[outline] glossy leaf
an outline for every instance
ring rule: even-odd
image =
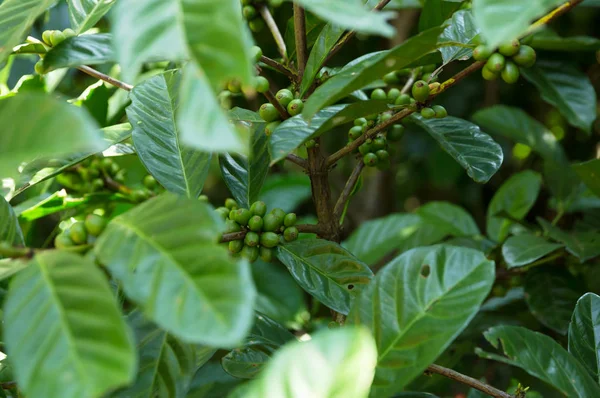
[[[373,277],[371,270],[364,264],[358,260],[349,252],[334,242],[318,239],[305,239],[278,246],[277,251],[277,257],[288,269],[296,281],[301,287],[328,307],[343,314],[347,314],[350,309],[351,301]]]
[[[522,266],[527,265],[549,254],[562,247],[563,245],[550,242],[543,238],[535,235],[525,234],[509,237],[502,246],[502,254],[509,269]]]
[[[14,246],[24,246],[24,240],[22,231],[16,216],[12,207],[1,195],[0,197],[0,242],[6,242]]]
[[[35,20],[48,8],[54,4],[57,0],[4,0],[0,5],[0,64],[3,64],[11,53],[13,48],[21,42],[25,37]]]
[[[544,29],[531,36],[531,42],[528,44],[535,49],[555,51],[566,51],[570,52],[581,51],[597,51],[600,47],[600,39],[587,36],[576,36],[562,37],[550,29]]]
[[[321,31],[314,44],[307,61],[300,88],[300,94],[304,95],[311,86],[323,65],[323,63],[329,54],[331,50],[341,37],[346,30],[342,27],[328,23]]]
[[[347,327],[338,329],[316,332],[310,341],[289,343],[276,353],[260,377],[232,396],[238,398],[262,398],[267,397],[290,398],[322,397],[341,398],[367,398],[373,377],[377,354],[373,338],[364,328]]]
[[[169,71],[149,79],[134,87],[130,95],[131,104],[127,109],[127,115],[133,127],[132,137],[135,148],[142,163],[161,185],[171,192],[195,199],[200,195],[207,177],[211,158],[211,154],[184,146],[181,141],[181,134],[176,122],[176,111],[179,106],[179,93],[181,81],[181,73],[177,71]]]
[[[546,232],[550,238],[562,243],[566,246],[567,251],[577,257],[581,263],[600,255],[600,234],[597,230],[585,231],[574,231],[566,232],[548,222],[538,217],[538,221]]]
[[[423,31],[427,29],[441,25],[449,18],[453,15],[453,14],[461,5],[461,1],[433,0],[425,0],[419,20],[419,31]]]
[[[519,327],[513,326],[496,326],[484,333],[485,338],[497,349],[502,345],[502,349],[506,357],[490,354],[492,358],[521,368],[531,375],[553,386],[565,396],[583,398],[600,396],[600,388],[587,372],[585,367],[581,364],[556,342],[548,336]]]
[[[450,42],[456,42],[466,44],[473,44],[474,39],[480,32],[476,25],[470,10],[459,10],[453,14],[449,24],[444,30],[440,36],[439,43]],[[472,57],[472,48],[445,46],[440,48],[444,64],[457,60],[463,60]]]
[[[113,32],[115,51],[123,72],[124,81],[134,81],[142,65],[147,61],[166,60],[176,61],[191,59],[201,67],[213,89],[233,78],[239,79],[242,83],[251,84],[253,77],[247,29],[243,22],[238,0],[207,0],[200,2],[193,0],[137,0],[133,1],[118,2],[113,14]],[[227,21],[227,23],[215,23],[215,21]]]
[[[596,159],[573,165],[573,168],[577,174],[585,184],[596,196],[600,197],[600,159]]]
[[[573,310],[578,299],[584,290],[579,281],[566,271],[560,271],[549,268],[537,268],[527,273],[524,286],[526,302],[532,314],[543,324],[549,328],[561,334],[566,335]]]
[[[72,26],[77,33],[82,33],[95,26],[98,21],[109,11],[111,7],[115,4],[116,0],[68,0],[69,10],[69,16]]]
[[[100,396],[113,389],[127,384],[134,379],[136,363],[133,342],[107,281],[101,270],[90,261],[78,255],[55,251],[49,251],[36,255],[25,269],[12,280],[4,308],[4,336],[7,348],[20,390],[29,396],[75,398]]]
[[[502,148],[488,135],[480,130],[478,126],[465,120],[453,117],[448,117],[441,119],[425,119],[420,116],[414,116],[413,118],[419,126],[429,133],[441,146],[451,156],[466,170],[468,175],[476,182],[485,183],[495,174],[502,164],[503,158]]]
[[[170,194],[162,194],[113,219],[96,243],[95,252],[100,262],[106,265],[115,278],[119,280],[126,295],[140,306],[146,315],[163,329],[184,340],[214,346],[231,346],[239,343],[251,326],[253,305],[256,294],[248,264],[231,258],[226,249],[218,244],[222,223],[212,208],[196,200],[186,199]]]
[[[508,213],[513,219],[520,220],[526,216],[533,206],[540,192],[542,180],[540,174],[527,170],[513,175],[505,181],[501,187],[497,190],[488,207],[487,216],[487,235],[492,239],[498,242],[503,241],[508,236],[510,228],[513,222],[505,218],[496,215],[502,212]]]
[[[0,124],[3,128],[2,135],[2,144],[0,148],[0,177],[14,176],[17,168],[21,162],[28,161],[41,156],[53,156],[88,150],[94,151],[102,149],[102,142],[98,133],[98,126],[86,111],[46,95],[34,93],[21,93],[16,96],[0,100]]]
[[[356,61],[350,66],[345,67],[342,71],[329,79],[314,92],[305,104],[302,116],[305,120],[310,120],[323,108],[334,103],[380,78],[387,73],[403,68],[436,50],[438,37],[443,28],[432,28],[408,39],[402,44],[388,51],[381,52],[373,56]]]
[[[43,59],[43,66],[45,71],[49,72],[57,69],[71,67],[76,67],[84,65],[95,65],[113,62],[115,59],[111,45],[111,34],[87,34],[69,38],[49,50]]]
[[[589,77],[584,73],[573,63],[552,59],[537,60],[533,67],[522,69],[521,74],[537,87],[545,101],[554,106],[562,113],[570,124],[591,134],[592,124],[596,118],[596,95]]]
[[[569,351],[588,371],[591,376],[598,382],[600,382],[600,297],[592,293],[587,293],[580,298],[576,305],[569,328]]]
[[[440,355],[468,324],[476,314],[481,304],[488,294],[494,281],[494,263],[486,259],[483,253],[470,249],[440,245],[411,250],[393,260],[381,270],[355,301],[348,319],[348,323],[368,326],[375,338],[378,352],[377,369],[370,396],[375,397],[389,396],[403,389],[407,384],[418,376]]]
[[[433,201],[426,204],[418,208],[416,212],[421,219],[421,222],[444,232],[448,235],[456,237],[467,236],[472,236],[481,234],[472,216],[463,208],[447,202]]]
[[[474,0],[472,5],[474,18],[481,31],[482,36],[487,45],[493,48],[497,47],[500,43],[512,40],[521,36],[526,31],[533,20],[542,16],[553,8],[563,3],[563,0],[534,0],[530,1],[512,0]]]
[[[364,6],[360,0],[331,0],[327,1],[317,0],[293,0],[306,9],[326,21],[343,28],[367,34],[377,34],[388,38],[393,36],[395,32],[394,28],[386,22],[393,17],[395,13],[387,12],[373,12]]]
[[[280,208],[287,212],[293,212],[303,202],[311,197],[311,188],[310,179],[304,173],[287,173],[285,174],[274,174],[267,177],[260,194],[260,200],[264,201],[269,208]]]

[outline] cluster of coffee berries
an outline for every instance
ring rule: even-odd
[[[302,112],[304,105],[303,101],[299,98],[295,98],[294,94],[288,89],[281,89],[276,93],[275,97],[279,104],[286,109],[290,116],[296,116]],[[268,123],[265,129],[267,135],[270,135],[281,122],[281,116],[276,107],[272,104],[267,102],[267,103],[262,104],[259,110],[259,115]]]
[[[536,60],[536,52],[531,46],[523,45],[516,39],[509,42],[501,44],[496,51],[483,44],[476,47],[473,52],[473,58],[478,61],[486,61],[485,65],[482,69],[482,75],[485,80],[494,80],[500,77],[507,83],[512,84],[518,81],[520,74],[519,67],[527,68],[533,66]]]
[[[64,249],[82,245],[93,244],[97,238],[104,230],[108,222],[106,218],[95,214],[89,214],[84,221],[77,221],[55,237],[54,244],[57,249]]]
[[[264,22],[261,18],[258,8],[266,5],[271,8],[279,7],[283,2],[283,0],[241,0],[243,17],[248,21],[248,25],[253,32],[259,32],[263,30],[265,26]]]
[[[62,31],[56,30],[48,30],[43,32],[42,37],[43,42],[48,46],[52,47],[57,45],[64,41],[65,39],[76,36],[76,32],[69,28]],[[38,74],[42,75],[46,73],[46,69],[43,58],[42,58],[35,64],[34,69]]]
[[[242,86],[238,80],[232,80],[223,87],[217,96],[220,106],[225,110],[230,110],[232,107],[232,100],[233,96],[241,95],[243,90]],[[253,85],[255,90],[260,93],[264,93],[269,91],[269,81],[265,78],[261,76],[255,76],[254,84]],[[255,64],[259,62],[263,54],[262,49],[257,46],[252,46],[250,50],[251,61]]]
[[[434,72],[437,66],[434,64],[424,65],[424,66],[413,69],[407,68],[391,72],[383,76],[383,80],[388,86],[401,85],[405,83],[412,75],[414,79],[419,78],[428,82],[433,82],[437,81],[437,77],[431,73]]]
[[[434,118],[445,118],[448,114],[446,110],[443,106],[439,105],[427,106],[419,106],[420,104],[424,104],[427,102],[431,92],[432,86],[436,89],[439,85],[439,83],[435,83],[429,84],[423,80],[419,80],[414,83],[412,87],[412,92],[413,98],[417,101],[421,116],[427,119]]]
[[[390,155],[388,151],[388,143],[385,135],[381,134],[372,139],[368,139],[357,149],[363,157],[363,161],[366,166],[372,167],[376,167],[382,171],[390,167]],[[355,133],[360,127],[362,130],[362,126],[355,126],[350,130],[354,129]]]
[[[297,218],[295,213],[286,213],[281,209],[276,208],[267,214],[267,205],[261,201],[254,202],[249,209],[239,207],[234,199],[226,199],[224,207],[220,207],[215,210],[226,220],[226,228],[225,233],[246,232],[243,239],[230,241],[228,245],[229,251],[235,255],[240,255],[252,262],[259,258],[270,263],[274,257],[273,249],[278,246],[280,242],[289,242],[297,240],[299,232],[295,226]]]

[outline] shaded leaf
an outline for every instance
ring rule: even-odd
[[[116,2],[115,0],[69,0],[67,1],[69,8],[69,16],[71,23],[71,25],[77,33],[82,33],[95,26],[98,21],[105,15]]]
[[[474,38],[479,34],[479,30],[475,24],[471,10],[459,10],[453,14],[449,24],[444,30],[440,36],[439,43],[450,42],[456,42],[466,44],[473,44]],[[445,46],[440,48],[444,64],[457,60],[463,60],[472,57],[472,49],[470,48]]]
[[[7,258],[5,259],[0,259],[0,281],[7,279],[11,277],[20,271],[28,266],[28,262],[27,262],[22,259],[17,259]]]
[[[422,223],[427,224],[445,232],[448,235],[457,237],[478,235],[480,232],[472,216],[466,210],[459,206],[447,202],[433,201],[426,204],[418,208],[416,212],[421,219]]]
[[[441,25],[461,6],[461,1],[451,0],[425,0],[422,11],[420,15],[418,27],[420,32],[427,29]]]
[[[555,226],[543,219],[537,218],[538,221],[550,238],[560,242],[566,245],[567,251],[577,257],[581,263],[600,255],[600,233],[594,230],[588,231],[574,231],[566,232]]]
[[[12,207],[1,195],[0,198],[0,242],[6,242],[11,245],[16,246],[24,246],[24,240],[22,231]]]
[[[544,29],[531,36],[529,45],[535,49],[555,51],[566,51],[570,52],[581,51],[595,51],[600,49],[600,39],[587,36],[576,36],[562,37],[550,29]]]
[[[198,370],[194,376],[188,393],[185,398],[220,398],[227,397],[229,392],[233,390],[242,380],[234,377],[225,372],[220,362],[212,360],[208,362]]]
[[[287,212],[293,212],[303,202],[311,197],[311,186],[309,177],[302,173],[288,173],[284,174],[275,174],[267,177],[264,184],[259,197],[263,201],[267,204],[268,208],[280,208]]]
[[[43,59],[43,69],[47,72],[62,68],[72,67],[76,67],[84,65],[95,65],[113,62],[115,59],[111,45],[111,34],[89,34],[78,36],[68,38],[56,46],[49,50]]]
[[[579,299],[574,310],[569,328],[569,351],[588,371],[591,376],[598,382],[600,381],[600,297],[592,293],[587,293]]]
[[[585,184],[596,196],[600,197],[600,159],[595,159],[586,162],[580,163],[573,165],[573,168],[578,175]]]
[[[502,246],[502,254],[509,269],[522,266],[527,265],[549,254],[562,247],[564,245],[552,243],[541,237],[535,235],[523,234],[509,237]]]

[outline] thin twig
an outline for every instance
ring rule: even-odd
[[[120,81],[102,73],[88,66],[83,65],[78,67],[79,70],[91,76],[104,81],[112,85],[130,92],[133,88],[133,86],[129,84]]]
[[[513,396],[496,388],[481,382],[478,380],[455,371],[438,365],[432,364],[427,369],[427,371],[441,375],[448,378],[452,379],[476,389],[489,395],[496,398],[514,398]]]
[[[287,160],[303,168],[303,169],[307,169],[308,165],[308,164],[307,160],[294,154],[288,154],[286,157]]]
[[[276,23],[267,6],[265,5],[258,8],[265,22],[272,34],[277,46],[279,52],[287,64],[287,49],[282,35]]]
[[[418,69],[421,69],[419,68],[415,68],[411,73],[408,80],[407,81],[401,90],[401,94],[406,94],[412,87],[418,75]]]
[[[300,233],[310,233],[319,234],[322,232],[322,228],[316,224],[299,224],[301,225],[296,225],[296,227]],[[247,231],[238,232],[223,234],[220,242],[225,243],[230,242],[236,240],[241,240],[245,238]]]
[[[241,240],[245,238],[247,231],[241,231],[239,232],[224,234],[221,239],[221,243],[225,243],[237,240]]]
[[[334,215],[335,219],[339,221],[347,201],[348,201],[358,181],[362,171],[365,166],[364,161],[360,160],[359,161],[353,170],[339,198],[335,205],[334,210]]]
[[[270,58],[263,55],[262,57],[261,55],[260,61],[286,76],[291,80],[295,81],[297,79],[297,75],[296,72],[282,64]]]
[[[298,65],[298,82],[299,84],[302,80],[306,66],[307,58],[306,28],[305,13],[303,8],[298,4],[294,2],[293,12],[294,10],[294,27],[296,50]]]
[[[290,116],[287,111],[279,102],[275,97],[275,96],[271,90],[269,90],[263,94],[272,105],[276,108],[280,115],[283,120],[287,120]]]

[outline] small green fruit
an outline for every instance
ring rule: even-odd
[[[265,93],[269,91],[270,86],[269,82],[265,77],[261,76],[257,76],[256,75],[254,84],[257,92],[261,93]]]
[[[260,239],[260,245],[267,248],[272,248],[276,247],[279,243],[279,237],[276,233],[272,232],[265,232],[261,234]]]
[[[285,229],[283,234],[284,238],[287,242],[295,241],[298,237],[299,232],[297,228],[292,226]]]
[[[387,148],[387,142],[385,137],[383,136],[377,136],[373,141],[371,148],[373,152]]]
[[[478,45],[473,51],[473,58],[477,61],[486,61],[492,54],[492,50],[490,49],[485,45]]]
[[[229,219],[230,220],[226,220],[225,226],[226,225],[225,229],[225,233],[231,233],[240,232],[241,230],[241,228],[239,224],[233,220]]]
[[[261,106],[259,110],[259,114],[264,120],[268,122],[272,122],[278,120],[280,116],[279,113],[275,107],[275,106],[270,103],[266,103]]]
[[[52,31],[52,33],[50,37],[50,42],[52,46],[55,46],[59,44],[66,39],[66,38],[63,32],[59,31]]]
[[[361,127],[367,124],[368,122],[366,118],[358,118],[354,120],[354,126],[361,126]]]
[[[391,113],[385,112],[381,114],[379,120],[380,123],[383,123],[391,119],[392,115]]]
[[[426,107],[421,110],[421,116],[425,118],[425,119],[429,119],[435,117],[435,111],[431,108]]]
[[[63,249],[75,246],[75,244],[67,234],[63,233],[61,233],[55,237],[54,244],[57,249]]]
[[[399,124],[395,124],[388,133],[387,136],[388,140],[392,142],[396,142],[400,140],[403,136],[405,131],[405,127],[403,125]]]
[[[252,216],[252,214],[248,209],[242,208],[235,211],[235,216],[234,220],[239,224],[242,226],[246,226]]]
[[[263,55],[263,52],[261,48],[257,46],[252,46],[250,50],[251,58],[252,59],[254,63],[258,63]]]
[[[282,220],[281,222],[283,222],[284,217],[285,219],[286,212],[283,210],[279,208],[273,208],[270,213]]]
[[[498,78],[499,74],[491,71],[485,67],[483,68],[482,69],[482,77],[486,80],[490,81],[495,80]]]
[[[80,221],[75,223],[70,227],[69,236],[75,244],[86,244],[87,240],[88,233],[84,223]]]
[[[77,35],[75,31],[72,29],[68,28],[63,30],[63,33],[67,39],[68,38],[73,37]]]
[[[242,7],[242,13],[244,17],[246,20],[250,20],[254,19],[257,15],[258,14],[256,8],[250,5],[249,5]]]
[[[232,79],[234,80],[229,81],[227,85],[227,89],[232,93],[240,93],[241,91],[241,82],[236,79]]]
[[[151,175],[146,175],[143,180],[143,185],[148,189],[152,190],[156,189],[158,184],[157,183],[156,179]]]
[[[288,104],[287,109],[288,112],[290,116],[295,116],[301,113],[303,109],[304,104],[303,104],[302,100],[298,99],[294,99]]]
[[[268,262],[272,262],[274,258],[274,255],[273,250],[265,247],[260,247],[259,252],[260,257],[263,261]]]
[[[52,32],[51,30],[47,30],[42,33],[42,39],[46,44],[51,45],[51,38]]]
[[[519,78],[520,74],[520,72],[518,67],[515,63],[511,61],[507,61],[504,69],[501,73],[501,76],[504,81],[509,84],[513,84],[517,82]]]
[[[209,202],[209,200],[208,196],[203,194],[198,197],[198,200],[202,202],[207,203]]]
[[[390,157],[390,155],[388,151],[381,149],[383,150],[379,150],[375,153],[377,157],[379,162],[388,162]]]
[[[504,68],[506,63],[506,60],[504,56],[498,53],[493,53],[490,57],[486,63],[485,68],[486,68],[491,71],[496,73],[500,73]]]
[[[104,217],[94,214],[89,214],[86,218],[84,222],[85,228],[89,234],[95,236],[99,236],[105,229],[108,222]]]
[[[372,151],[371,145],[372,141],[368,143],[366,142],[364,143],[358,148],[360,153],[363,155],[366,155]]]
[[[509,57],[514,55],[518,53],[519,51],[520,45],[519,41],[515,39],[509,42],[503,43],[499,45],[498,51],[503,55]]]
[[[291,227],[295,225],[297,221],[297,217],[295,213],[288,213],[284,218],[284,226],[287,227]]]
[[[349,130],[348,135],[349,139],[354,140],[355,140],[363,134],[363,127],[361,126],[354,126]]]
[[[310,139],[305,143],[305,147],[308,149],[314,148],[316,145],[316,141],[314,139]]]
[[[244,245],[243,241],[241,240],[234,240],[229,242],[228,247],[229,251],[234,254],[237,253],[238,253],[243,249]]]
[[[422,67],[422,71],[425,73],[430,73],[436,70],[437,66],[436,64],[427,64]]]
[[[105,184],[104,185],[104,180],[100,178],[96,178],[91,181],[91,185],[94,192],[97,191],[99,191],[103,189]]]
[[[373,90],[371,94],[370,98],[374,100],[385,100],[387,99],[387,95],[383,89],[379,88]]]
[[[435,114],[435,118],[443,118],[447,116],[448,116],[447,110],[442,106],[440,105],[433,105],[432,108]]]
[[[407,94],[402,94],[396,99],[395,104],[396,105],[410,105],[411,101],[411,97]]]
[[[379,160],[376,154],[371,152],[364,155],[363,160],[364,164],[368,166],[376,166]]]
[[[255,232],[248,232],[244,238],[244,242],[246,246],[254,247],[259,245],[260,240],[260,236]]]
[[[265,25],[264,21],[260,18],[256,18],[248,22],[248,25],[251,30],[251,31],[256,33],[260,32],[264,29]]]
[[[399,89],[395,88],[391,88],[388,92],[387,94],[387,98],[390,104],[394,104],[397,99],[401,94],[401,92]]]
[[[230,211],[230,210],[225,207],[220,207],[214,210],[224,219],[224,220],[228,218]]]
[[[235,216],[237,208],[233,208],[235,209],[230,210],[228,217],[231,220],[235,220]]]
[[[231,198],[227,198],[225,201],[225,207],[231,210],[232,210],[235,208],[239,208],[239,206],[235,200]]]
[[[248,261],[253,262],[257,260],[259,256],[259,248],[257,247],[244,246],[241,252],[241,255],[248,260]]]
[[[46,69],[44,64],[44,60],[43,59],[39,59],[34,66],[34,69],[36,73],[40,75],[44,75],[46,73]]]
[[[264,222],[262,217],[255,215],[256,216],[252,216],[248,222],[248,226],[251,231],[258,232],[262,230]]]
[[[419,102],[423,102],[427,100],[429,96],[430,90],[428,83],[422,80],[418,80],[420,81],[415,82],[412,88],[412,95],[415,100]]]
[[[396,73],[395,72],[391,72],[383,76],[383,80],[387,85],[399,83],[400,81]]]
[[[514,55],[512,59],[518,65],[523,67],[528,68],[534,65],[536,60],[536,54],[535,50],[531,47],[526,45],[521,45],[517,54]]]
[[[279,229],[283,222],[283,218],[280,219],[279,217],[273,214],[268,214],[263,217],[263,230],[269,232],[275,232]]]
[[[131,192],[130,197],[133,202],[138,203],[142,202],[148,199],[149,197],[149,192],[144,189],[136,189]]]
[[[267,136],[271,136],[273,133],[281,123],[281,121],[276,121],[268,123],[265,127],[265,133]]]
[[[293,94],[290,90],[286,89],[282,89],[277,92],[275,96],[277,100],[283,107],[287,107],[294,99],[294,95]]]
[[[253,215],[261,217],[265,216],[267,208],[266,204],[262,201],[256,201],[251,205],[250,210]]]

